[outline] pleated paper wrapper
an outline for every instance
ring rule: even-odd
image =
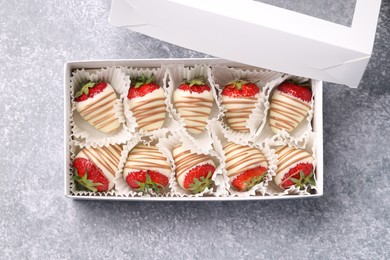
[[[167,138],[162,138],[159,143],[158,146],[162,152],[168,156],[173,165],[174,170],[176,170],[176,166],[174,164],[174,159],[172,154],[174,146],[178,144],[182,144],[184,148],[188,149],[193,153],[200,154],[204,154],[214,161],[216,169],[212,177],[214,184],[211,189],[207,188],[202,192],[196,194],[192,194],[188,191],[180,187],[176,179],[175,175],[171,176],[170,182],[171,194],[172,196],[185,197],[219,196],[223,196],[225,194],[225,190],[224,185],[221,186],[224,182],[222,174],[222,169],[220,163],[221,160],[215,151],[211,150],[207,153],[203,153],[189,141],[182,141],[188,138],[184,135],[180,136],[181,132],[177,133],[174,133]]]
[[[313,130],[312,125],[312,121],[314,113],[314,102],[316,90],[315,91],[316,86],[311,83],[311,87],[313,95],[310,104],[310,109],[305,117],[291,133],[289,133],[283,129],[280,133],[276,134],[271,130],[270,123],[269,112],[270,114],[270,102],[273,93],[278,85],[284,81],[291,79],[298,82],[305,82],[309,80],[307,78],[297,77],[288,75],[284,75],[284,76],[268,85],[269,86],[267,96],[265,104],[265,110],[266,114],[265,121],[263,127],[259,128],[257,132],[254,137],[255,141],[259,140],[262,141],[270,139],[270,141],[284,140],[288,140],[298,146],[304,146],[308,136]]]
[[[72,108],[71,129],[75,144],[89,146],[101,146],[117,143],[123,143],[132,137],[132,133],[134,130],[131,123],[126,121],[125,113],[123,105],[123,99],[127,94],[130,83],[129,78],[125,76],[123,72],[119,69],[114,67],[109,67],[100,69],[87,71],[83,69],[74,71],[70,83]],[[97,129],[84,120],[77,111],[74,101],[74,95],[83,85],[89,81],[96,82],[101,81],[105,81],[113,87],[117,95],[116,103],[114,106],[115,112],[115,116],[121,124],[121,127],[114,133],[105,133]]]
[[[261,196],[265,195],[267,189],[268,183],[272,178],[275,174],[276,164],[276,158],[275,151],[266,144],[260,145],[241,143],[238,141],[233,139],[229,136],[227,136],[221,131],[223,127],[221,122],[215,121],[211,129],[211,133],[213,140],[213,144],[215,151],[220,155],[221,159],[222,170],[226,188],[230,196],[246,197],[247,196]],[[260,150],[261,153],[263,154],[267,161],[268,167],[268,171],[264,177],[263,182],[252,187],[249,191],[243,192],[238,191],[233,188],[230,183],[230,179],[228,176],[226,169],[225,157],[223,147],[229,142],[233,142],[239,145],[254,147]]]
[[[169,104],[171,112],[173,116],[179,124],[180,130],[189,142],[190,140],[194,146],[196,143],[201,142],[203,146],[199,146],[203,153],[207,152],[211,149],[212,145],[212,141],[207,129],[207,124],[204,131],[199,134],[193,134],[188,132],[186,128],[186,123],[178,111],[174,103],[174,98],[173,98],[175,90],[180,86],[184,79],[190,80],[198,77],[202,77],[206,79],[206,83],[210,86],[212,95],[214,100],[213,104],[207,123],[208,124],[210,123],[211,119],[219,117],[220,113],[220,101],[219,101],[216,89],[211,78],[211,71],[210,67],[203,65],[199,66],[195,65],[196,66],[190,68],[183,65],[179,65],[175,66],[169,66],[168,69],[169,77],[169,81],[167,90],[168,92],[168,96],[167,100]]]
[[[287,146],[305,150],[306,151],[313,156],[314,160],[313,163],[315,175],[314,176],[315,183],[317,183],[316,168],[316,134],[312,132],[305,137],[306,138],[305,142],[305,146],[299,146],[287,139],[284,140],[270,141],[269,144],[275,150],[277,147],[287,145]],[[315,194],[316,187],[310,187],[310,190],[307,189],[301,190],[297,187],[293,186],[285,190],[284,190],[279,187],[272,181],[270,181],[265,195],[274,196],[299,195],[310,195],[313,191]]]

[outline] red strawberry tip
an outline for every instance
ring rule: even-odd
[[[188,189],[190,192],[194,194],[203,192],[206,188],[211,188],[213,184],[213,180],[211,179],[212,175],[212,173],[213,172],[209,171],[206,177],[202,176],[198,179],[199,178],[194,178],[193,181]]]
[[[78,173],[77,169],[76,168],[72,168],[74,169],[74,174],[72,178],[80,187],[77,188],[80,189],[88,190],[94,192],[95,192],[98,190],[94,187],[98,186],[103,185],[102,183],[98,182],[93,182],[92,180],[88,179],[88,171],[89,170],[85,169],[85,174],[81,177]]]

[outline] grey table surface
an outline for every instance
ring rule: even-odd
[[[174,46],[125,29],[111,27],[107,22],[110,1],[13,1],[0,0],[0,114],[0,259],[118,259],[122,258],[133,259],[153,258],[168,259],[294,259],[298,258],[331,259],[390,259],[390,135],[390,30],[390,0],[383,0],[373,55],[359,89],[324,83],[324,123],[325,195],[318,199],[252,202],[172,202],[166,203],[73,201],[63,196],[64,145],[63,106],[63,65],[69,60],[132,58],[209,57],[204,54]],[[332,14],[340,16],[335,9]]]

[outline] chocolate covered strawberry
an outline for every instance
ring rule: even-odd
[[[213,105],[214,99],[209,85],[207,85],[205,80],[201,78],[196,78],[198,79],[186,80],[175,90],[173,98],[175,107],[180,115],[180,117],[184,119],[186,129],[191,133],[198,134],[204,131],[208,119]]]
[[[117,97],[115,91],[111,85],[104,81],[102,82],[89,82],[82,86],[82,88],[76,93],[74,101],[76,109],[83,119],[91,125],[97,129],[103,132],[108,133],[112,133],[116,131],[120,128],[120,124],[119,120],[115,115],[115,110],[114,106],[116,102]]]
[[[188,191],[193,194],[200,193],[204,191],[207,188],[211,189],[213,185],[212,177],[214,173],[215,169],[215,164],[207,155],[191,153],[191,151],[185,148],[181,145],[176,145],[173,150],[173,157],[175,162],[176,168],[176,178],[178,183],[180,187]]]
[[[136,145],[129,154],[124,168],[123,177],[129,187],[135,190],[143,192],[147,192],[150,190],[157,192],[161,192],[168,186],[169,178],[171,174],[171,166],[168,162],[166,157],[154,146]]]
[[[278,160],[276,174],[274,181],[277,185],[283,189],[287,189],[293,186],[300,187],[298,188],[303,189],[310,185],[315,185],[314,180],[314,169],[313,162],[314,160],[311,154],[310,154],[304,150],[286,146],[276,148],[276,153],[278,156]]]
[[[312,97],[312,93],[309,88],[309,84],[302,84],[292,81],[286,81],[277,87],[272,96],[270,104],[270,127],[274,133],[278,133],[284,129],[288,132],[292,132],[298,125],[307,116],[308,112],[311,108],[310,104]]]
[[[228,123],[232,129],[237,131],[244,132],[249,132],[249,128],[247,126],[247,122],[258,100],[260,89],[256,84],[245,80],[234,80],[224,87],[222,94],[222,104],[226,110],[225,115]]]
[[[259,149],[253,147],[240,145],[234,143],[229,141],[223,148],[225,157],[226,169],[229,180],[232,186],[239,191],[248,191],[254,186],[261,183],[264,179],[264,177],[268,170],[268,164],[264,156]]]
[[[80,190],[95,191],[109,191],[114,185],[115,174],[118,170],[119,160],[123,149],[121,145],[111,145],[95,148],[91,147],[82,149],[77,155],[74,160],[73,163],[74,172],[73,179],[76,183],[76,187]]]
[[[137,124],[139,129],[142,129],[146,131],[150,131],[158,129],[162,127],[164,123],[166,114],[165,96],[162,88],[156,83],[155,78],[153,73],[149,78],[143,74],[141,76],[131,79],[131,85],[128,94],[128,101],[129,107],[133,114],[136,119]]]

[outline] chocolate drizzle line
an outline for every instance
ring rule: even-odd
[[[107,93],[103,94],[98,94],[93,97],[90,104],[87,105],[78,111],[81,116],[88,122],[93,126],[98,129],[104,131],[104,129],[119,121],[115,116],[115,110],[114,106],[116,101],[116,96],[115,92],[111,86],[106,86]],[[116,128],[109,132],[113,132],[118,129]]]
[[[121,153],[123,149],[121,145],[112,145],[104,147],[94,148],[92,147],[88,148],[84,148],[80,153],[90,160],[92,162],[99,168],[101,169],[106,178],[111,179],[107,176],[107,172],[114,176],[118,168]]]
[[[176,176],[177,178],[181,176],[182,174],[186,174],[190,169],[198,165],[201,165],[206,163],[206,162],[211,159],[206,155],[202,154],[194,154],[189,151],[191,150],[187,150],[185,151],[180,153],[175,156],[174,155],[174,159],[176,167]],[[176,150],[179,147],[175,147]]]
[[[282,172],[284,170],[289,167],[291,167],[298,162],[306,159],[311,157],[311,155],[305,151],[300,149],[297,149],[290,147],[287,147],[287,146],[276,152],[279,156],[278,161],[278,165],[277,163],[278,168],[276,172],[278,174]],[[295,157],[297,157],[293,161],[289,161]]]
[[[226,167],[228,173],[228,177],[231,178],[238,175],[243,172],[267,162],[265,158],[261,152],[256,148],[251,147],[247,146],[243,146],[236,144],[232,142],[228,142],[224,147],[224,151],[226,159],[225,161],[228,165],[229,162],[236,161],[232,164]]]
[[[166,110],[166,106],[164,102],[166,97],[159,97],[157,98],[147,99],[140,101],[136,101],[134,105],[129,107],[131,111],[132,111],[137,123],[139,128],[141,129],[159,122],[162,125],[165,119]],[[154,130],[153,128],[148,130]]]
[[[287,132],[293,131],[296,127],[303,119],[307,114],[311,107],[305,102],[296,98],[290,96],[278,90],[278,94],[289,99],[289,102],[277,98],[274,94],[271,100],[270,113],[270,126],[278,129],[281,130],[284,128]],[[304,108],[298,106],[298,104],[303,105]],[[301,117],[301,120],[296,119]]]
[[[131,151],[128,157],[125,165],[125,169],[133,171],[136,170],[150,170],[150,168],[165,169],[171,170],[171,167],[167,161],[166,157],[164,157],[157,147],[153,146],[138,145]]]
[[[213,105],[213,98],[209,99],[205,98],[191,96],[187,95],[183,95],[181,100],[175,100],[174,102],[177,109],[180,115],[184,120],[186,124],[186,128],[194,129],[196,133],[201,133],[204,129],[207,123],[207,120],[210,114],[211,109]],[[197,117],[199,119],[193,119]],[[203,111],[206,109],[206,112]]]
[[[226,118],[231,128],[238,131],[245,132],[249,132],[249,129],[245,126],[254,108],[256,103],[258,102],[258,98],[254,97],[240,97],[235,100],[231,100],[227,101],[223,99],[222,101],[222,105],[225,106],[226,112],[225,111]],[[237,107],[238,104],[241,107]]]

